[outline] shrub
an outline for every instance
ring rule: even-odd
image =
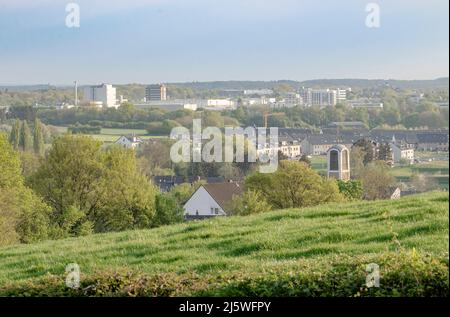
[[[249,190],[242,194],[243,195],[233,197],[230,210],[230,214],[235,215],[247,215],[260,213],[270,211],[272,207],[267,202],[265,198],[259,193],[254,191]]]
[[[80,288],[72,289],[65,287],[64,276],[48,275],[36,280],[31,280],[17,284],[11,283],[0,287],[0,296],[212,296],[235,297],[249,296],[256,297],[292,296],[303,297],[363,297],[396,296],[419,297],[443,297],[449,295],[448,258],[437,258],[411,250],[374,256],[336,256],[326,259],[298,260],[294,269],[280,266],[260,272],[250,271],[221,272],[220,274],[198,274],[194,272],[181,274],[171,273],[146,274],[123,269],[99,272],[88,275],[82,275]],[[369,263],[378,263],[380,270],[380,287],[366,287],[366,268]]]

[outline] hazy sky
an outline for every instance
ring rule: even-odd
[[[0,0],[0,84],[34,84],[39,83],[68,84],[77,79],[82,85],[101,82],[122,83],[137,82],[141,83],[191,81],[230,80],[257,80],[338,78],[429,79],[448,75],[449,63],[449,29],[448,0],[387,0],[383,1],[341,0],[106,0]],[[368,28],[365,24],[367,13],[365,9],[368,2],[374,2],[380,5],[381,28]],[[80,5],[80,28],[67,28],[65,24],[66,14],[65,7],[71,1]]]

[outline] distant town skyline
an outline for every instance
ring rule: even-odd
[[[374,1],[352,0],[344,1],[283,0],[277,1],[239,0],[220,1],[194,0],[183,1],[169,0],[135,0],[123,1],[87,0],[70,1],[41,0],[0,0],[0,85],[23,85],[34,84],[71,85],[75,79],[81,84],[110,83],[116,84],[139,83],[245,80],[298,80],[347,78],[412,80],[417,79],[433,79],[449,76],[448,8],[448,0],[414,1]],[[66,14],[65,7],[71,1],[80,5],[80,28],[68,28],[65,24]],[[380,6],[380,28],[370,28],[365,25],[367,14],[365,8],[370,1]]]

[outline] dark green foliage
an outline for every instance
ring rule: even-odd
[[[154,203],[155,190],[138,171],[133,151],[117,147],[113,147],[107,151],[102,151],[100,142],[95,141],[89,137],[82,136],[64,135],[54,141],[47,158],[30,180],[31,187],[44,198],[52,208],[52,225],[57,237],[64,237],[73,235],[84,234],[92,227],[95,232],[115,231],[128,229],[149,227],[154,213]]]
[[[339,189],[340,193],[341,193],[349,200],[358,200],[362,199],[363,195],[363,190],[361,182],[357,180],[348,180],[350,181],[337,180],[337,182]]]
[[[43,156],[45,152],[45,146],[43,132],[43,128],[42,124],[39,119],[36,119],[34,124],[33,145],[34,149],[34,153],[39,156]]]
[[[390,143],[383,143],[379,145],[378,154],[378,160],[387,161],[385,162],[392,161],[392,153],[391,146],[388,144]]]
[[[12,146],[13,146],[14,150],[18,150],[19,149],[20,137],[20,129],[21,125],[20,120],[16,119],[14,122],[9,138],[9,141]]]
[[[152,225],[155,227],[182,222],[184,218],[183,215],[183,208],[178,203],[176,199],[170,195],[166,194],[160,194],[156,196],[156,210],[154,218],[152,220]]]
[[[362,151],[364,156],[363,157],[363,164],[366,165],[373,161],[375,158],[375,154],[374,145],[373,145],[371,140],[364,138],[365,139],[361,139],[356,142],[355,142],[353,146],[356,147],[361,148]]]
[[[21,174],[20,162],[17,153],[8,142],[5,134],[0,134],[0,236],[0,245],[22,242],[31,242],[47,238],[49,234],[48,229],[48,224],[49,208],[28,188],[24,184],[24,180]]]
[[[245,185],[247,189],[257,192],[262,195],[273,208],[286,208],[311,206],[323,203],[340,201],[344,197],[340,194],[335,182],[326,179],[320,176],[305,163],[296,161],[280,161],[277,171],[273,173],[255,173],[246,178]]]
[[[300,162],[304,162],[305,163],[310,167],[313,166],[310,164],[312,164],[310,159],[309,159],[307,155],[306,156],[305,154],[301,156],[299,160]]]
[[[27,121],[23,121],[20,132],[19,145],[19,149],[28,152],[33,150],[33,140],[30,128],[29,127]]]
[[[68,127],[68,131],[72,133],[73,134],[100,134],[101,132],[101,126],[93,126],[77,124]]]

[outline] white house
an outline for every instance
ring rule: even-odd
[[[143,141],[138,137],[134,135],[127,135],[129,136],[122,135],[115,143],[125,148],[130,149],[130,148],[133,149],[137,148]]]
[[[414,163],[414,148],[410,148],[405,145],[407,144],[395,142],[391,143],[392,153],[394,163],[398,163],[402,160],[407,160],[410,164]]]
[[[218,216],[226,216],[229,204],[234,196],[240,195],[243,191],[241,184],[234,182],[227,182],[225,183],[215,183],[202,185],[198,188],[184,205],[185,216],[187,220],[194,219],[201,219]]]

